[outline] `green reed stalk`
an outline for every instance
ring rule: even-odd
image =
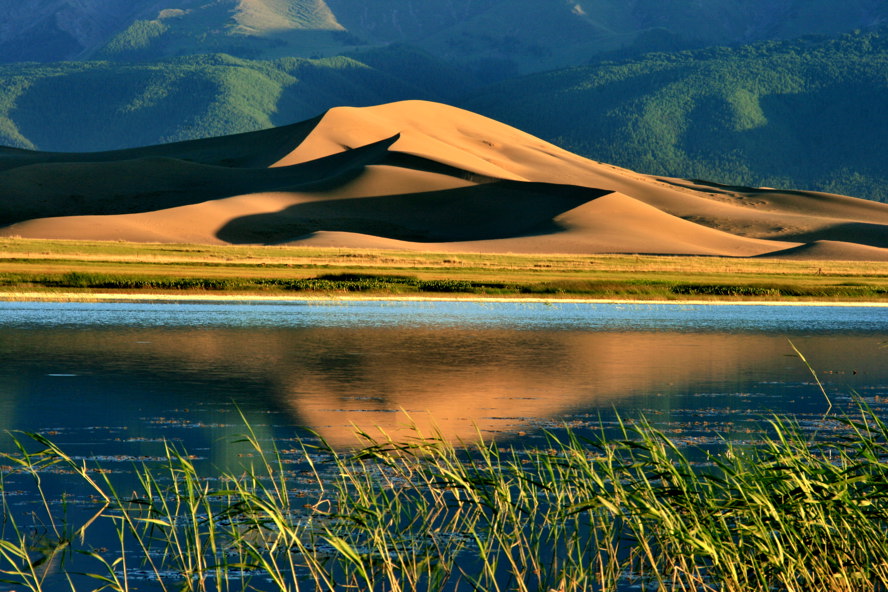
[[[404,442],[368,437],[362,450],[342,454],[324,445],[302,445],[303,461],[313,479],[314,502],[301,504],[278,448],[263,446],[249,426],[244,439],[256,453],[242,471],[208,482],[186,454],[167,445],[163,470],[137,464],[138,492],[120,496],[110,473],[95,481],[93,472],[39,435],[30,436],[42,449],[32,453],[20,442],[18,454],[5,456],[17,470],[31,476],[40,508],[43,540],[24,527],[1,483],[5,521],[0,539],[0,572],[4,582],[29,590],[46,590],[52,571],[72,549],[95,567],[82,577],[66,572],[63,579],[72,590],[128,590],[137,588],[132,569],[147,569],[162,590],[373,590],[399,592],[480,590],[530,592],[596,590],[621,592],[635,585],[658,590],[873,592],[888,589],[888,424],[862,402],[856,415],[837,421],[829,441],[811,442],[796,424],[776,417],[770,422],[771,437],[755,447],[724,443],[720,452],[694,457],[644,420],[620,426],[618,438],[548,434],[544,449],[503,449],[489,442],[458,449],[437,436]],[[60,462],[105,505],[78,525],[67,522],[61,507],[48,497],[40,475]],[[88,543],[95,524],[107,520],[115,525],[119,549],[99,552]]]

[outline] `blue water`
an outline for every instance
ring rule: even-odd
[[[816,415],[827,405],[809,370],[793,348],[802,352],[836,399],[861,394],[875,400],[888,394],[888,307],[554,303],[403,302],[381,301],[341,302],[183,303],[123,302],[81,303],[0,302],[0,429],[48,432],[87,455],[107,455],[127,448],[155,450],[143,442],[177,441],[225,465],[232,434],[242,431],[241,413],[252,424],[266,426],[266,438],[292,437],[303,428],[314,429],[336,444],[352,443],[354,426],[400,431],[404,411],[455,438],[469,438],[478,431],[507,441],[517,434],[605,413],[658,415],[664,423],[686,421],[686,415],[706,408],[711,416],[760,416],[771,412]],[[0,449],[10,445],[0,435]]]
[[[433,327],[612,330],[766,332],[885,331],[888,326],[888,307],[726,305],[662,304],[559,303],[399,302],[386,301],[319,302],[298,301],[231,304],[182,302],[170,303],[111,302],[107,303],[50,303],[0,302],[0,327],[221,327],[238,328],[287,327]]]
[[[652,412],[671,419],[679,409],[705,408],[747,414],[797,412],[817,413],[825,400],[793,348],[797,347],[837,397],[861,392],[873,398],[888,392],[888,307],[638,304],[423,302],[373,302],[171,303],[121,302],[85,303],[0,303],[0,429],[52,432],[97,454],[119,448],[120,432],[146,439],[170,438],[190,446],[217,448],[237,427],[236,415],[270,427],[269,434],[291,435],[302,426],[318,430],[336,442],[349,442],[353,424],[397,430],[401,410],[447,426],[456,437],[472,436],[476,428],[502,438],[584,414]]]
[[[0,303],[0,434],[0,453],[15,452],[11,433],[33,451],[41,448],[21,432],[45,434],[80,464],[101,465],[122,493],[137,489],[133,466],[161,462],[168,443],[188,454],[200,472],[212,476],[223,470],[237,471],[253,457],[242,439],[247,424],[267,449],[273,442],[289,462],[302,462],[292,451],[321,437],[338,448],[356,447],[355,427],[372,433],[378,427],[396,438],[416,436],[408,421],[428,434],[433,427],[452,440],[466,442],[480,436],[514,446],[540,446],[540,431],[570,428],[581,434],[614,428],[617,415],[630,420],[642,414],[682,446],[719,447],[718,438],[754,445],[772,413],[794,419],[811,435],[823,433],[824,413],[852,410],[858,397],[888,418],[888,308],[782,306],[432,302],[292,302],[215,304],[184,302],[170,303]],[[49,470],[41,478],[51,509],[74,520],[88,520],[97,509],[91,491],[64,471]],[[2,461],[6,502],[16,521],[40,532],[43,504],[29,476],[19,473]],[[85,544],[113,549],[117,543],[105,522],[94,525]],[[50,589],[68,589],[62,572],[52,575]],[[141,589],[158,589],[132,572]],[[292,464],[294,474],[309,467]]]

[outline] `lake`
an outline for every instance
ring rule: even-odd
[[[343,451],[362,445],[355,430],[402,440],[439,433],[452,442],[474,442],[479,437],[517,448],[539,446],[542,431],[594,433],[643,416],[687,449],[718,447],[722,437],[741,444],[758,442],[772,413],[794,419],[811,434],[821,433],[830,404],[834,414],[853,409],[858,398],[884,416],[888,407],[888,307],[472,302],[279,302],[222,304],[181,301],[169,303],[121,302],[85,303],[0,302],[0,427],[5,431],[0,451],[13,452],[12,431],[40,432],[81,463],[110,472],[123,492],[136,487],[134,464],[162,462],[167,442],[182,450],[205,475],[235,470],[251,460],[252,450],[239,438],[250,427],[264,445],[276,444],[298,477],[299,445],[323,440]],[[99,504],[88,490],[78,489],[65,471],[43,474],[42,485],[54,510],[87,524]],[[43,511],[31,478],[3,461],[4,504],[21,526]],[[114,536],[107,521],[90,527],[96,538],[86,544],[113,548]],[[62,586],[63,571],[54,567],[47,580]],[[824,392],[793,346],[804,355],[824,386]],[[31,531],[45,537],[48,526],[34,521]],[[145,576],[139,589],[158,589],[151,577]],[[128,571],[131,581],[140,582],[139,570]],[[336,479],[334,468],[321,479]]]
[[[0,303],[0,429],[48,432],[55,441],[85,457],[119,455],[123,457],[155,454],[162,439],[173,441],[223,467],[233,459],[228,443],[244,430],[238,411],[266,438],[290,438],[309,427],[336,446],[355,446],[354,428],[405,435],[404,427],[412,422],[423,434],[439,430],[448,438],[472,441],[480,434],[512,443],[541,427],[583,423],[616,412],[627,417],[643,412],[660,425],[703,417],[725,429],[773,412],[815,418],[828,405],[789,340],[805,355],[836,402],[857,393],[875,402],[888,395],[888,308],[735,305],[422,302],[374,302],[188,303]]]

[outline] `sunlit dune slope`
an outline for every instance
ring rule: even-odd
[[[726,186],[698,181],[652,177],[583,158],[506,125],[460,109],[423,101],[409,101],[364,108],[335,108],[317,118],[294,125],[240,135],[105,153],[69,154],[0,149],[0,235],[24,237],[206,243],[309,244],[329,246],[449,251],[550,253],[634,253],[888,260],[888,205],[842,196],[810,192]]]

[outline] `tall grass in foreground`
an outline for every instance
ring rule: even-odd
[[[581,438],[575,434],[551,435],[541,450],[502,449],[490,442],[459,449],[433,437],[402,443],[369,439],[365,448],[349,454],[303,445],[299,472],[275,449],[265,450],[250,431],[244,438],[254,450],[253,463],[240,473],[204,478],[184,453],[168,447],[163,470],[138,465],[138,488],[127,495],[115,490],[114,474],[80,464],[41,435],[28,436],[40,449],[30,452],[21,440],[19,453],[5,459],[33,480],[40,511],[27,518],[17,514],[13,498],[3,489],[4,522],[0,544],[0,579],[17,589],[136,590],[408,590],[563,591],[586,590],[862,591],[888,589],[888,426],[861,402],[859,416],[838,420],[831,442],[810,443],[794,423],[774,418],[772,436],[761,445],[740,447],[725,441],[719,453],[686,452],[645,421],[622,426],[616,437]],[[71,524],[44,493],[41,477],[53,467],[72,473],[94,496],[87,518]],[[92,540],[93,530],[112,531],[103,541]]]

